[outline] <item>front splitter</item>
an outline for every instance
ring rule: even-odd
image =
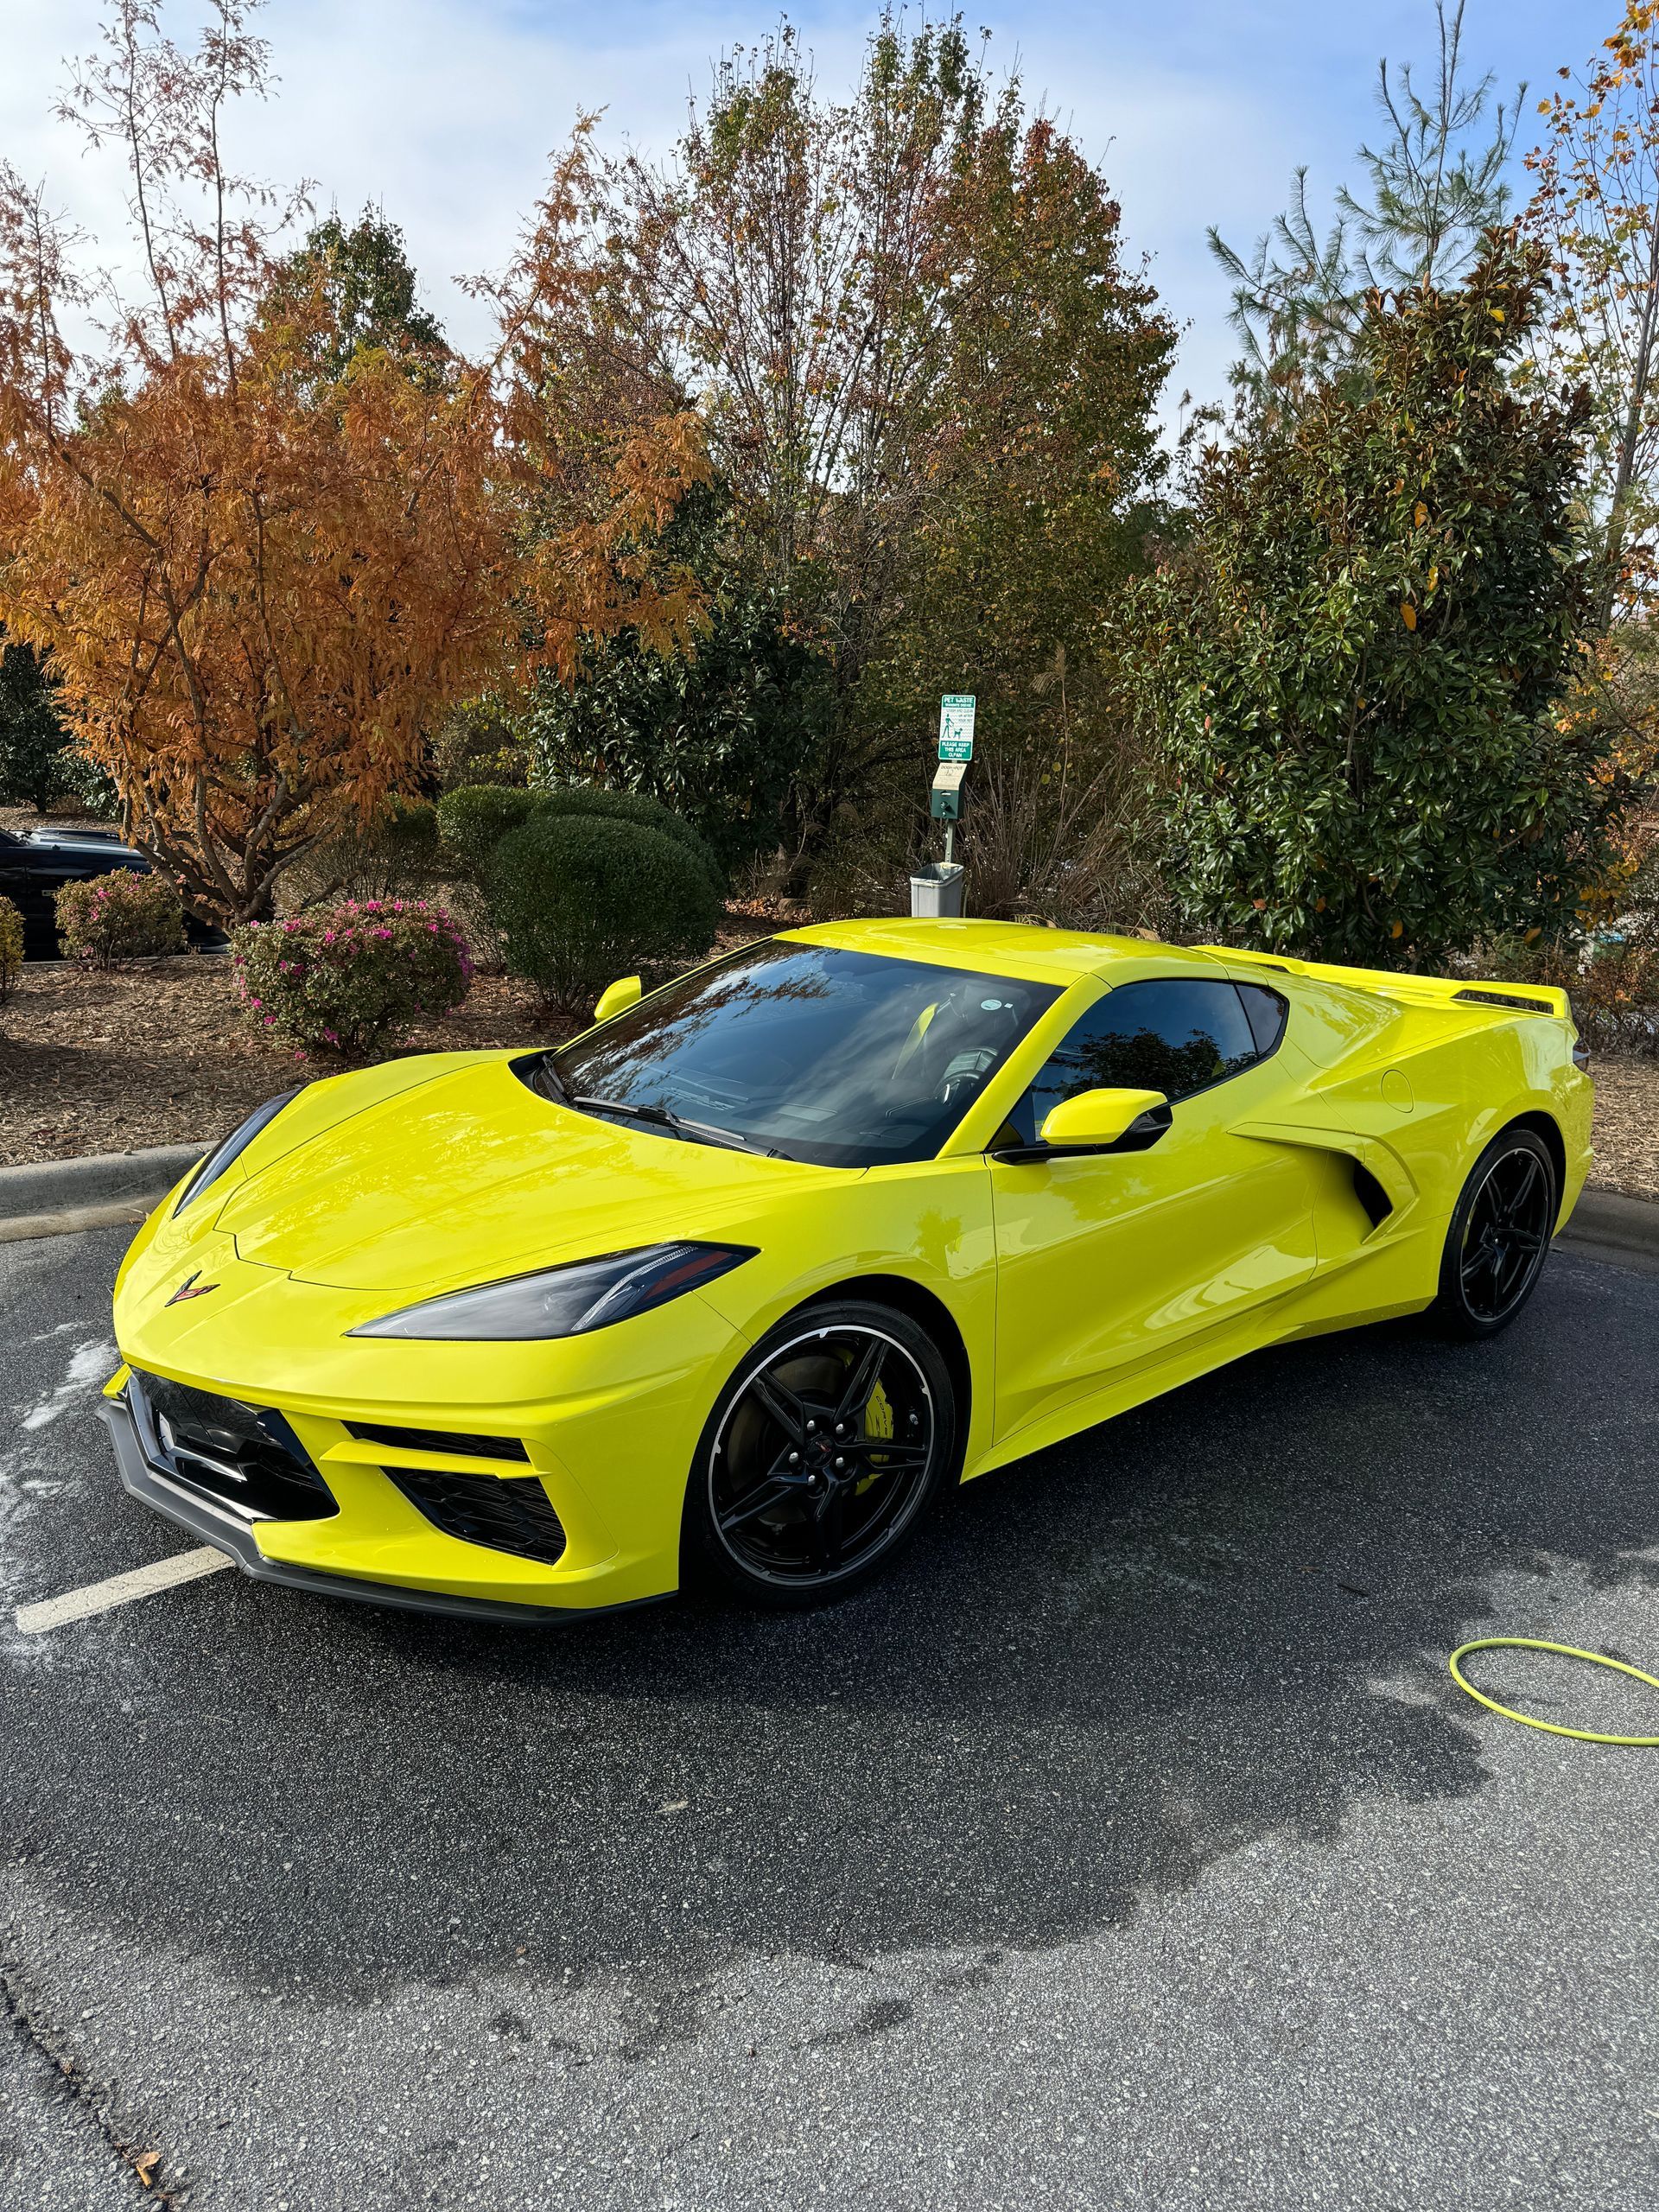
[[[334,1574],[271,1559],[258,1548],[251,1525],[178,1483],[148,1460],[124,1395],[101,1401],[97,1410],[111,1433],[118,1475],[125,1490],[146,1506],[197,1539],[227,1554],[248,1577],[315,1595],[396,1609],[515,1626],[565,1625],[663,1601],[653,1596],[619,1605],[579,1608],[523,1604],[425,1591]]]

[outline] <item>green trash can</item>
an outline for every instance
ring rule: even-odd
[[[964,869],[961,864],[947,862],[928,864],[910,875],[912,918],[961,918],[963,911],[963,888]]]

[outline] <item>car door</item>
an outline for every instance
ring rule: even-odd
[[[1230,1325],[1308,1279],[1315,1265],[1312,1181],[1296,1152],[1231,1134],[1233,1124],[1260,1116],[1284,1077],[1275,1058],[1287,1010],[1278,993],[1222,979],[1172,976],[1126,982],[1087,1009],[1044,1065],[1010,1118],[1014,1136],[1030,1144],[1058,1100],[1100,1085],[1161,1090],[1173,1105],[1172,1127],[1150,1149],[1019,1164],[992,1160],[998,1280],[996,1434],[1007,1435],[1171,1357],[1196,1337]]]

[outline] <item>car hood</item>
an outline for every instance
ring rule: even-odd
[[[148,870],[149,864],[137,849],[116,839],[76,836],[74,832],[48,830],[31,830],[21,842],[30,850],[67,853],[79,857],[105,857],[118,862],[138,862]]]
[[[742,1154],[599,1120],[556,1105],[529,1090],[505,1057],[467,1063],[378,1102],[265,1160],[257,1155],[213,1218],[243,1259],[323,1285],[402,1293],[432,1292],[499,1279],[554,1261],[598,1255],[663,1238],[731,1236],[734,1224],[804,1184],[844,1178],[847,1173]],[[273,1144],[282,1136],[280,1116],[269,1134]]]

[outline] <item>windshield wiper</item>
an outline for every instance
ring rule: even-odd
[[[533,1080],[537,1088],[555,1103],[569,1107],[575,1104],[574,1096],[555,1065],[551,1052],[543,1055],[535,1070]]]
[[[771,1147],[757,1144],[735,1132],[677,1116],[663,1107],[613,1100],[590,1095],[567,1095],[563,1102],[579,1109],[613,1115],[662,1127],[696,1141],[760,1156],[786,1158],[791,1156]]]

